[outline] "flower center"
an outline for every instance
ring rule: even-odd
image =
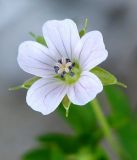
[[[75,65],[75,63],[73,63],[69,60],[71,59],[65,58],[61,58],[63,59],[58,60],[58,62],[54,67],[55,73],[59,75],[60,75],[61,78],[65,78],[63,77],[68,73],[71,75],[69,76],[74,76],[74,72],[73,74],[72,69]]]
[[[70,62],[72,61],[68,58],[63,58],[61,59],[58,60],[58,63],[55,64],[54,68],[55,72],[57,75],[55,77],[60,79],[64,81],[68,84],[70,84],[74,83],[79,79],[81,71],[80,70],[79,65],[75,62]]]

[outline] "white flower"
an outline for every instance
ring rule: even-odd
[[[27,93],[26,101],[29,106],[36,111],[38,111],[45,115],[46,115],[52,112],[56,109],[63,99],[66,94],[70,100],[73,104],[80,105],[84,105],[95,98],[98,93],[102,91],[103,87],[101,82],[97,76],[90,72],[90,70],[105,60],[108,54],[104,44],[102,34],[98,31],[93,31],[86,34],[80,39],[80,38],[76,24],[72,20],[66,19],[62,21],[52,20],[48,21],[44,24],[43,29],[43,35],[47,43],[48,47],[45,46],[33,41],[27,41],[22,43],[19,47],[18,62],[20,66],[24,71],[42,78],[34,83],[30,88]]]

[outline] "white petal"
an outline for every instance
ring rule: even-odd
[[[45,115],[46,115],[54,111],[58,106],[67,92],[67,88],[63,83],[63,82],[56,80],[58,79],[52,78],[42,78],[33,84],[29,90],[28,90],[26,99],[27,103],[30,107],[36,111],[40,112]]]
[[[69,58],[71,59],[74,49],[76,45],[80,39],[77,27],[75,23],[72,20],[66,19],[61,21],[54,20],[48,21],[44,24],[43,29],[43,34],[46,41],[48,45],[48,47],[54,51],[54,53],[59,54],[57,55],[61,58],[62,57]]]
[[[84,105],[95,98],[97,94],[101,92],[103,88],[101,81],[99,80],[97,76],[94,75],[94,74],[87,71],[83,71],[85,72],[82,72],[81,76],[77,83],[69,88],[67,94],[71,102],[77,105]]]
[[[88,60],[86,60],[86,63],[82,63],[81,66],[82,69],[83,67],[83,70],[90,70],[101,63],[102,62],[106,59],[108,54],[107,50],[97,50],[93,52],[92,51],[92,56],[89,56]]]
[[[84,35],[78,43],[76,47],[74,52],[75,56],[75,57],[79,62],[83,70],[89,70],[93,68],[102,62],[107,58],[108,54],[107,49],[106,51],[105,46],[103,40],[102,34],[98,31],[93,31]]]
[[[25,41],[27,42],[23,42],[19,47],[18,53],[18,57],[17,59],[20,66],[23,70],[31,74],[33,74],[40,77],[51,76],[51,75],[55,74],[54,69],[54,67],[53,67],[56,62],[55,57],[53,59],[53,55],[50,53],[49,49],[42,45],[36,42],[32,41]]]

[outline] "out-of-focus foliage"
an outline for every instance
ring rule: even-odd
[[[48,134],[38,137],[39,147],[30,151],[23,156],[22,160],[37,160],[35,159],[44,160],[52,160],[56,159],[61,160],[107,160],[109,159],[106,151],[102,148],[101,143],[102,139],[104,139],[102,132],[98,126],[91,104],[87,104],[86,106],[80,107],[71,104],[70,109],[70,115],[67,119],[65,116],[65,111],[62,105],[58,108],[59,113],[66,121],[74,131],[74,135],[52,134]],[[136,153],[137,145],[137,126],[134,125],[136,120],[134,117],[134,113],[131,110],[131,106],[125,93],[121,89],[110,86],[105,87],[106,98],[110,105],[111,112],[108,117],[108,121],[116,136],[116,138],[124,151],[127,160],[133,160],[137,159],[137,151]],[[121,160],[125,160],[125,158],[121,158]]]
[[[64,155],[63,154],[58,147],[57,147],[53,145],[53,146],[48,147],[50,146],[44,147],[40,147],[29,152],[21,158],[24,160],[62,160],[64,159]]]
[[[137,158],[137,122],[134,117],[133,115],[134,115],[130,108],[132,108],[125,93],[121,90],[117,88],[113,87],[106,87],[105,90],[107,97],[108,100],[110,104],[111,109],[111,113],[109,119],[111,125],[115,130],[117,134],[118,139],[121,143],[124,150],[128,157],[132,160],[136,160]]]
[[[53,159],[60,160],[106,160],[111,159],[107,153],[101,145],[101,142],[104,137],[100,128],[96,120],[91,104],[87,104],[86,106],[80,107],[71,104],[70,109],[70,115],[67,119],[65,116],[65,110],[61,104],[58,110],[59,114],[63,117],[68,124],[73,129],[74,133],[73,135],[55,134],[48,134],[38,137],[39,147],[27,153],[23,156],[22,160],[33,160],[37,159],[42,160],[55,160]],[[137,149],[137,132],[136,121],[131,110],[131,107],[128,101],[126,94],[120,89],[112,86],[105,87],[106,99],[109,103],[110,110],[111,110],[110,114],[106,117],[109,123],[115,134],[116,138],[119,142],[120,146],[121,145],[127,160],[136,160],[137,156],[136,147]],[[122,158],[121,158],[121,160],[126,160]]]

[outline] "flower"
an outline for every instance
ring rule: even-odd
[[[103,90],[103,86],[101,82],[97,76],[89,71],[107,58],[108,53],[105,47],[103,40],[102,34],[98,31],[92,31],[85,34],[81,39],[76,25],[71,19],[67,19],[60,21],[54,20],[48,21],[44,24],[43,29],[43,35],[46,41],[48,47],[33,41],[25,41],[19,46],[18,57],[17,59],[20,67],[25,71],[36,76],[41,77],[41,79],[37,80],[29,89],[27,93],[26,100],[28,105],[33,109],[40,112],[45,115],[46,115],[54,111],[58,106],[66,95],[73,104],[80,105],[84,105],[95,98],[97,94]]]

